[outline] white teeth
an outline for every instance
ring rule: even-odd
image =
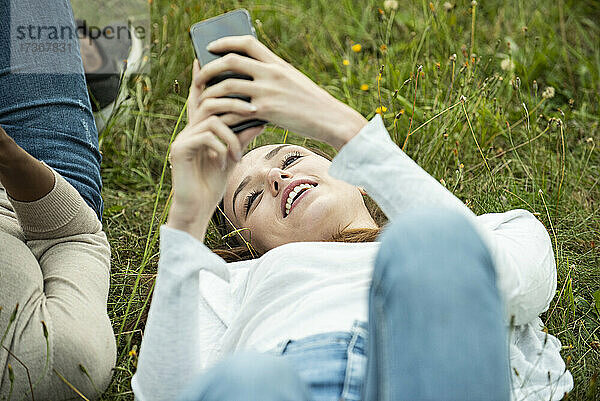
[[[294,199],[301,190],[307,188],[312,188],[316,186],[314,185],[306,183],[305,184],[301,184],[295,187],[289,194],[286,204],[286,217],[288,215],[291,208],[291,205]]]

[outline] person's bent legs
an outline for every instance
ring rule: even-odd
[[[104,249],[109,246],[105,235],[90,236],[78,235],[73,238],[64,238],[30,241],[32,249],[13,233],[0,231],[0,343],[0,400],[82,400],[70,385],[90,400],[97,399],[109,384],[116,359],[116,346],[111,324],[106,313],[106,297],[109,281],[109,265]],[[87,255],[86,264],[82,266],[78,250],[73,247],[85,249]],[[61,248],[65,241],[77,241],[77,245],[69,244],[70,252],[66,255]],[[0,218],[6,219],[7,210],[0,207]],[[0,202],[4,196],[0,189]],[[38,263],[38,258],[42,260],[42,268]]]
[[[98,135],[89,100],[73,16],[69,0],[10,0],[0,2],[0,44],[0,124],[16,143],[34,157],[45,162],[63,176],[80,194],[101,220],[103,208],[101,193],[102,186],[100,172],[101,156],[98,147]]]
[[[74,26],[69,0],[12,0],[0,2],[0,108],[0,125],[25,150],[34,157],[47,163],[70,183],[93,210],[86,221],[92,228],[77,227],[74,235],[39,239],[25,238],[4,190],[0,189],[0,264],[0,331],[2,346],[0,350],[0,399],[82,399],[68,386],[72,386],[90,399],[95,399],[109,385],[116,352],[114,335],[106,311],[109,277],[108,242],[101,228],[102,209],[100,167],[97,132],[91,112],[76,35],[66,37],[55,42],[34,39],[51,34],[53,26],[60,35]],[[62,43],[65,51],[60,53]]]
[[[206,371],[186,389],[176,400],[181,401],[310,401],[310,390],[290,364],[282,358],[267,354],[251,351],[244,351],[228,356]]]
[[[489,251],[466,218],[452,211],[432,209],[405,213],[387,227],[381,235],[381,247],[377,256],[369,298],[369,327],[367,372],[363,393],[363,401],[422,400],[510,400],[510,386],[507,330],[503,318],[503,308],[495,282],[495,271]]]

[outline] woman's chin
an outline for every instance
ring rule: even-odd
[[[322,240],[323,236],[333,230],[337,227],[336,222],[339,220],[335,208],[330,208],[325,205],[319,204],[318,199],[308,203],[303,207],[291,212],[286,219],[290,218],[296,212],[294,218],[289,220],[289,223],[292,223],[295,231],[294,235],[306,238],[311,238],[311,241],[318,241]]]

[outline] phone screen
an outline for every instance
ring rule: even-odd
[[[202,66],[222,55],[212,53],[206,50],[206,46],[211,42],[222,37],[228,36],[249,35],[256,36],[255,32],[250,20],[250,16],[247,10],[243,9],[239,9],[196,23],[191,27],[190,32],[196,55],[201,65]]]

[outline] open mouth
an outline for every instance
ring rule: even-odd
[[[288,216],[303,197],[305,197],[310,190],[314,189],[318,185],[306,183],[301,185],[301,188],[295,194],[291,203],[286,203],[284,211],[284,219]],[[289,202],[289,197],[288,200]]]

